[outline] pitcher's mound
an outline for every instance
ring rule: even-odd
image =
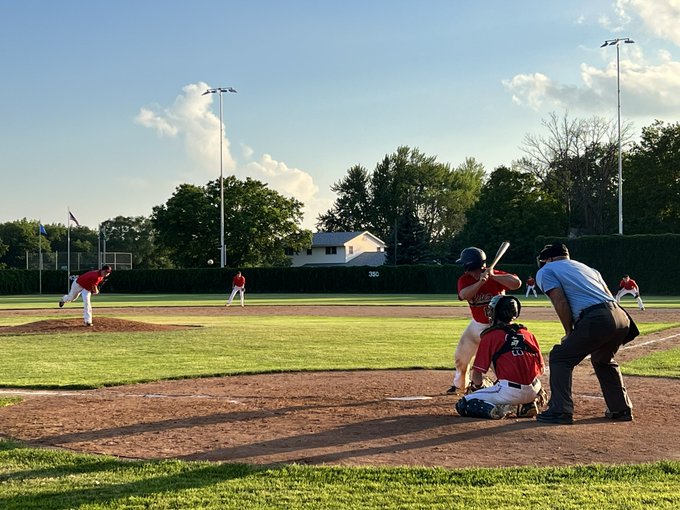
[[[167,325],[153,324],[135,321],[113,318],[102,317],[98,318],[96,316],[92,327],[85,326],[81,318],[59,319],[44,320],[15,326],[0,326],[0,335],[33,334],[56,333],[67,333],[80,332],[84,333],[97,332],[150,332],[180,330],[188,329],[193,326],[181,325]]]

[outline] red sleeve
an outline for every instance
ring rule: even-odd
[[[490,367],[493,353],[493,332],[492,332],[481,335],[481,339],[473,365],[472,367],[482,373],[486,373]]]

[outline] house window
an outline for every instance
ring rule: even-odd
[[[353,254],[354,250],[353,251],[353,246],[349,246],[348,249],[348,254],[351,255]]]
[[[377,252],[381,252],[382,251],[382,247],[377,247]]]
[[[285,248],[284,253],[285,251],[285,255],[289,256],[293,256],[297,255],[297,253],[294,249],[290,248]]]
[[[312,255],[313,251],[311,248],[308,248],[306,251],[306,254],[309,255],[307,256]]]
[[[337,247],[333,246],[334,247],[326,247],[325,250],[326,255],[333,255],[337,254]]]

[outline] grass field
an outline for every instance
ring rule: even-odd
[[[414,468],[344,468],[288,466],[267,469],[241,465],[174,461],[125,461],[106,457],[28,448],[9,440],[0,440],[0,509],[48,509],[293,508],[335,509],[356,508],[567,508],[677,508],[680,503],[680,461],[631,466],[578,466],[571,468],[464,469]],[[189,314],[181,316],[134,316],[135,320],[158,323],[201,324],[203,328],[157,333],[116,333],[97,335],[34,335],[0,336],[0,386],[27,387],[89,387],[149,380],[289,370],[366,369],[421,367],[450,369],[453,346],[468,319],[427,319],[335,317],[199,317]],[[126,305],[161,306],[219,305],[225,296],[157,296],[98,297],[97,307]],[[677,350],[654,354],[623,367],[641,375],[680,377],[680,354]],[[39,308],[34,315],[0,317],[0,325],[13,325],[44,319],[39,309],[54,307],[54,296],[0,297],[0,309]],[[450,295],[440,301],[428,296],[427,302],[412,296],[382,296],[363,305],[393,305],[406,304],[451,305]],[[557,320],[530,323],[546,352],[562,332]],[[641,323],[643,334],[680,324]],[[270,304],[301,303],[310,296],[291,301],[279,296],[263,300]],[[356,296],[335,297],[335,304],[356,304]],[[0,399],[0,406],[16,404],[17,399]]]

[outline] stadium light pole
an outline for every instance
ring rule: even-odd
[[[621,130],[621,122],[620,79],[620,43],[631,44],[635,42],[628,37],[606,40],[601,46],[601,48],[608,46],[616,46],[617,81],[617,107],[618,129],[618,215],[619,235],[623,235],[623,217],[622,194],[622,153]]]
[[[233,93],[238,93],[233,87],[220,87],[208,89],[201,95],[213,94],[215,93],[219,94],[220,112],[220,196],[220,267],[224,268],[226,264],[226,254],[224,236],[225,231],[224,226],[224,196],[223,173],[223,107],[222,94],[226,92]]]

